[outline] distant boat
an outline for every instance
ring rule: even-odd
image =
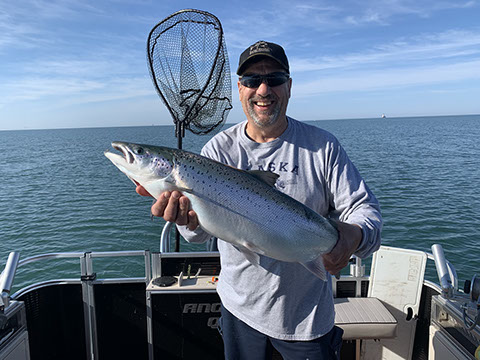
[[[387,115],[383,114],[382,113],[381,118],[386,118],[386,116]]]

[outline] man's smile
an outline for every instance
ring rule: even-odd
[[[260,107],[267,107],[273,104],[273,102],[271,101],[254,101],[254,104]]]

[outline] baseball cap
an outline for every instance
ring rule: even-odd
[[[277,61],[289,74],[289,66],[287,57],[283,48],[279,45],[274,43],[263,41],[259,41],[254,44],[250,46],[245,50],[241,53],[239,60],[239,65],[237,71],[237,75],[241,75],[250,61],[255,57],[260,56],[269,57]]]

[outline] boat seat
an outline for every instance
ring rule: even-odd
[[[335,324],[344,330],[343,340],[366,339],[375,339],[392,338],[396,336],[397,322],[395,318],[379,299],[371,297],[365,298],[334,298],[336,316],[335,317]]]
[[[362,342],[362,353],[368,359],[412,359],[417,324],[420,318],[420,307],[424,276],[427,259],[427,254],[422,251],[382,246],[373,255],[370,278],[367,296],[380,299],[397,320],[397,331],[395,339],[366,340]]]

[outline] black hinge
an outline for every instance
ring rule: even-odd
[[[81,277],[81,281],[92,281],[96,280],[97,276],[97,275],[98,274],[94,273],[90,275],[82,275]]]

